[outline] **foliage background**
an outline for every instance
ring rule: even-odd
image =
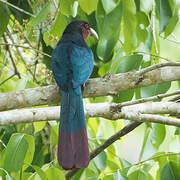
[[[48,85],[54,83],[52,76],[50,64],[52,51],[61,36],[66,25],[73,20],[78,19],[86,20],[99,34],[99,42],[90,37],[87,42],[93,51],[95,58],[95,66],[92,77],[104,76],[107,72],[114,73],[122,73],[147,67],[154,64],[166,61],[179,61],[180,53],[179,49],[180,41],[179,7],[180,1],[176,0],[77,0],[42,0],[38,1],[32,0],[10,0],[6,1],[0,0],[0,73],[0,93]],[[180,149],[179,140],[180,129],[173,127],[157,124],[145,123],[117,142],[110,146],[93,160],[91,162],[88,168],[77,173],[72,179],[86,179],[90,180],[101,179],[105,180],[116,179],[142,180],[161,179],[180,179],[180,166],[179,153]],[[41,122],[3,126],[0,127],[0,179],[20,179],[25,180],[50,179],[65,179],[66,172],[57,164],[56,156],[58,133],[58,126],[59,122],[52,121],[50,122]],[[147,87],[120,92],[119,97],[102,97],[85,99],[85,102],[121,102],[152,96],[161,93],[170,92],[180,88],[179,82],[168,82]],[[107,121],[102,118],[89,118],[87,122],[90,151],[97,147],[108,138],[125,126],[128,122],[124,120],[113,122]],[[165,154],[170,153],[177,153],[170,156]],[[159,156],[153,160],[152,156]],[[7,45],[9,43],[15,46]]]

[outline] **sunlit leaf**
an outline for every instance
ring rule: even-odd
[[[117,7],[120,1],[121,0],[102,0],[103,7],[107,14],[111,12],[111,11]]]
[[[103,150],[99,155],[94,158],[94,162],[95,162],[97,167],[98,167],[99,170],[103,171],[106,167],[106,163],[107,157],[105,152]]]
[[[68,16],[73,15],[73,9],[74,1],[76,0],[61,0],[60,3],[61,3],[60,8],[60,12],[65,15]]]
[[[41,122],[37,122],[33,123],[34,129],[34,133],[36,133],[40,131],[45,127],[46,123],[47,122],[43,121]]]
[[[87,14],[91,14],[95,9],[96,11],[98,0],[89,0],[91,1],[83,0],[78,0],[80,6]]]
[[[53,180],[57,179],[58,180],[65,180],[65,176],[63,172],[64,171],[62,171],[57,168],[48,168],[45,172],[48,178],[48,179]]]
[[[153,0],[140,0],[140,7],[141,11],[146,12],[144,13],[148,13],[152,10],[153,4]]]

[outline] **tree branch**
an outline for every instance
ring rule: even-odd
[[[164,124],[178,126],[176,127],[180,127],[180,120],[178,119],[164,116],[156,115],[157,114],[172,114],[177,117],[179,118],[180,116],[180,103],[172,102],[147,102],[149,103],[144,103],[126,106],[122,107],[118,104],[112,103],[102,103],[86,104],[85,107],[85,114],[87,118],[90,117],[102,117],[110,120],[114,120],[125,119],[141,122],[151,122]],[[44,121],[59,120],[60,116],[60,107],[47,107],[43,108],[38,108],[28,109],[16,110],[0,112],[0,125],[8,125],[18,123],[29,123],[41,121]]]
[[[167,66],[169,67],[164,67],[147,72],[143,76],[138,74],[141,71],[133,71],[125,73],[117,74],[110,75],[99,78],[89,79],[84,90],[84,97],[95,97],[111,95],[118,95],[121,91],[148,86],[155,84],[164,82],[180,80],[180,67],[176,66]],[[0,111],[8,110],[13,109],[36,106],[41,105],[54,104],[60,102],[59,88],[54,85],[50,85],[50,86],[28,89],[20,91],[9,92],[0,94]]]

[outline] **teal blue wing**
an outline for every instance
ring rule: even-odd
[[[81,47],[74,45],[72,48],[70,55],[70,61],[72,66],[73,74],[72,78],[73,88],[76,88],[80,86],[86,82],[89,78],[93,70],[94,64],[94,59],[92,51],[88,48]]]

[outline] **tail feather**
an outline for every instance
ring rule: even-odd
[[[83,104],[82,97],[80,93],[79,95],[72,89],[67,92],[62,91],[61,94],[61,104],[60,125],[59,131],[58,150],[58,161],[61,166],[65,169],[81,168],[85,168],[88,166],[89,162],[89,154],[88,141],[86,127],[84,115]]]

